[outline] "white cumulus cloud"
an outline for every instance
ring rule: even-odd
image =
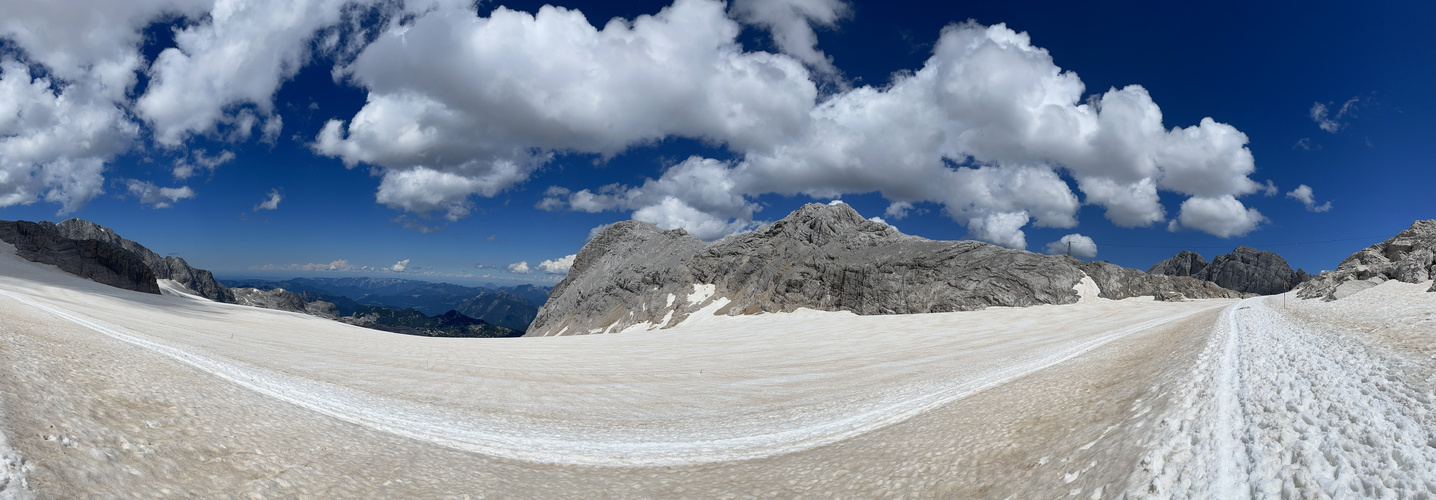
[[[351,168],[361,163],[382,167],[380,203],[412,212],[445,211],[450,218],[463,217],[469,196],[491,196],[522,181],[550,159],[552,150],[613,156],[634,145],[674,136],[699,138],[741,149],[767,149],[801,132],[818,90],[801,62],[787,55],[743,51],[736,39],[742,28],[726,15],[724,3],[711,0],[680,0],[656,14],[608,21],[600,30],[576,10],[547,6],[532,14],[499,7],[483,18],[468,6],[442,7],[393,29],[363,50],[342,72],[369,92],[367,104],[352,119],[328,121],[312,145],[317,153],[340,158]],[[418,189],[411,186],[445,187],[441,189]]]
[[[527,261],[521,261],[521,262],[510,264],[507,267],[510,273],[521,274],[529,274],[531,271],[531,269],[527,263]]]
[[[112,100],[111,90],[97,78],[83,79],[68,83],[34,75],[28,66],[7,55],[0,58],[0,207],[44,201],[60,204],[60,215],[74,212],[103,192],[105,164],[118,154],[128,149],[138,133],[138,126],[126,118],[124,110]]]
[[[608,186],[595,192],[586,189],[575,192],[562,188],[550,188],[545,199],[539,203],[539,207],[560,207],[566,204],[573,210],[592,212],[611,210],[633,211],[633,219],[652,223],[664,229],[682,228],[700,239],[710,240],[751,229],[757,225],[752,219],[759,206],[747,200],[733,178],[729,165],[716,160],[694,156],[667,169],[659,179],[649,179],[643,185],[634,187]]]
[[[410,259],[404,259],[389,267],[389,270],[396,273],[400,273],[404,272],[410,261]]]
[[[557,275],[566,274],[572,266],[576,257],[576,253],[559,258],[550,260],[545,260],[539,263],[538,268],[544,272],[549,274],[553,274]]]
[[[1331,200],[1320,205],[1316,204],[1313,189],[1307,185],[1302,184],[1290,192],[1286,193],[1287,197],[1295,199],[1302,203],[1308,211],[1320,213],[1329,211],[1332,207]]]
[[[283,200],[283,195],[279,192],[278,187],[269,191],[266,199],[253,207],[253,211],[268,210],[277,210],[279,203]]]
[[[140,203],[155,208],[169,208],[177,201],[194,197],[196,193],[189,186],[183,186],[176,188],[160,187],[151,182],[129,179],[125,181],[128,194],[139,199]]]
[[[135,104],[136,112],[154,129],[156,142],[168,146],[179,146],[191,135],[218,131],[217,126],[226,126],[231,140],[248,140],[257,125],[265,139],[272,141],[278,134],[282,123],[273,111],[273,96],[281,84],[307,64],[312,52],[311,41],[322,28],[340,22],[343,7],[351,0],[231,0],[216,3],[198,22],[175,30],[175,46],[162,50],[148,69],[151,84]]]
[[[172,171],[173,176],[180,181],[190,178],[199,170],[204,170],[212,173],[219,166],[234,160],[237,156],[231,151],[225,150],[216,155],[208,156],[206,149],[197,149],[193,151],[190,159],[182,158],[176,161]]]
[[[1175,231],[1184,228],[1196,229],[1223,238],[1246,235],[1267,219],[1257,209],[1248,209],[1233,197],[1229,195],[1215,198],[1197,197],[1190,198],[1182,203],[1179,217],[1169,223],[1168,230]]]
[[[1159,195],[1163,190],[1198,199],[1221,199],[1228,210],[1188,215],[1194,229],[1229,235],[1232,228],[1254,228],[1252,213],[1235,198],[1264,188],[1247,176],[1256,168],[1244,133],[1207,117],[1194,126],[1165,128],[1160,110],[1143,87],[1134,85],[1089,96],[1077,75],[1060,69],[1046,50],[1032,45],[1028,36],[1001,25],[966,23],[945,27],[932,55],[921,70],[896,76],[887,87],[862,87],[838,94],[814,106],[800,135],[784,137],[780,147],[739,149],[743,158],[730,164],[693,157],[638,187],[611,186],[597,192],[579,190],[567,196],[569,208],[588,212],[607,209],[670,214],[667,221],[708,236],[725,234],[714,227],[716,222],[737,223],[751,222],[751,197],[770,193],[806,195],[818,199],[876,191],[892,203],[887,214],[897,219],[918,202],[939,203],[954,221],[967,225],[970,236],[1014,248],[1026,247],[1024,226],[1074,228],[1081,201],[1057,170],[1071,174],[1088,203],[1104,207],[1110,220],[1123,227],[1146,227],[1167,220]],[[674,189],[698,172],[706,182],[693,189]],[[1200,201],[1182,206],[1205,207]]]
[[[775,44],[781,52],[797,58],[827,76],[836,77],[839,73],[831,58],[818,49],[814,25],[829,28],[835,27],[838,21],[849,16],[852,10],[847,3],[841,0],[734,0],[731,9],[736,18],[748,24],[760,26],[769,32]]]
[[[1069,255],[1083,259],[1092,259],[1096,257],[1098,252],[1096,243],[1089,237],[1077,233],[1065,235],[1058,241],[1049,243],[1046,247],[1046,253],[1054,255]]]

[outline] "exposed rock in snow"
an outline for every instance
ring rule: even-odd
[[[640,324],[669,328],[708,308],[720,316],[791,311],[802,308],[826,311],[850,311],[861,315],[923,313],[982,309],[991,306],[1022,306],[1076,303],[1081,296],[1075,288],[1085,275],[1094,282],[1102,298],[1117,299],[1175,291],[1189,298],[1235,297],[1240,294],[1192,278],[1157,276],[1109,264],[1009,249],[977,241],[936,241],[903,234],[889,225],[866,220],[848,205],[808,204],[779,221],[756,230],[707,244],[681,230],[665,231],[645,222],[627,221],[608,226],[577,254],[575,263],[530,327],[529,336],[618,331]]]
[[[155,275],[139,255],[119,246],[102,240],[68,237],[56,231],[53,224],[22,221],[0,221],[0,240],[12,244],[17,255],[29,261],[53,265],[66,272],[100,283],[124,289],[159,294],[160,289]]]
[[[120,247],[133,253],[143,260],[149,267],[157,279],[171,279],[205,297],[218,302],[234,303],[234,294],[229,289],[218,282],[209,271],[192,267],[182,258],[171,256],[162,257],[149,249],[131,240],[122,238],[109,228],[81,219],[69,219],[59,223],[41,222],[39,224],[65,237],[77,240],[96,240]]]
[[[1389,279],[1410,283],[1420,283],[1436,277],[1436,219],[1415,221],[1410,228],[1385,241],[1369,247],[1353,254],[1341,262],[1336,270],[1323,272],[1300,289],[1298,296],[1302,298],[1322,298],[1326,300],[1336,300]],[[1372,281],[1367,286],[1352,281]],[[1434,283],[1428,292],[1436,292]]]
[[[1184,251],[1149,268],[1148,273],[1173,276],[1188,276],[1213,282],[1224,288],[1242,292],[1266,295],[1283,293],[1310,279],[1309,275],[1300,269],[1293,271],[1286,261],[1278,254],[1240,245],[1232,253],[1216,256],[1210,264],[1194,252]]]

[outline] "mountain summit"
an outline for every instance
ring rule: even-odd
[[[1303,270],[1292,270],[1288,263],[1278,254],[1245,246],[1238,246],[1230,254],[1218,255],[1210,264],[1194,252],[1184,251],[1149,268],[1147,273],[1174,276],[1189,276],[1199,279],[1213,282],[1224,288],[1242,292],[1266,295],[1283,293],[1312,278]]]

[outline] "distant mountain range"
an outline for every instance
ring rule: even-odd
[[[412,309],[429,316],[440,315],[452,311],[496,325],[521,331],[526,330],[535,317],[540,306],[546,302],[549,288],[526,284],[508,287],[471,287],[452,284],[393,278],[374,278],[349,277],[345,278],[298,278],[280,281],[256,279],[221,280],[222,284],[231,288],[252,288],[260,290],[281,289],[301,295],[306,302],[322,301],[332,303],[340,316],[351,316],[364,307],[384,307],[397,310]]]
[[[399,310],[385,307],[374,307],[364,306],[352,315],[339,319],[345,323],[398,333],[438,337],[515,337],[523,335],[523,331],[490,324],[480,319],[473,318],[452,310],[440,315],[428,316],[412,308]]]

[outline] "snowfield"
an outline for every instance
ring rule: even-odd
[[[673,329],[584,336],[506,339],[447,339],[395,335],[304,315],[211,302],[169,282],[160,296],[117,290],[16,258],[9,247],[0,249],[0,498],[123,496],[240,497],[744,497],[748,496],[1091,497],[1417,497],[1436,494],[1436,439],[1430,376],[1436,347],[1436,294],[1417,293],[1388,283],[1334,303],[1258,299],[1169,302],[1094,299],[1090,282],[1080,304],[919,315],[871,316],[811,311],[739,317],[696,317]],[[1368,309],[1379,302],[1387,313],[1353,314],[1341,308]]]

